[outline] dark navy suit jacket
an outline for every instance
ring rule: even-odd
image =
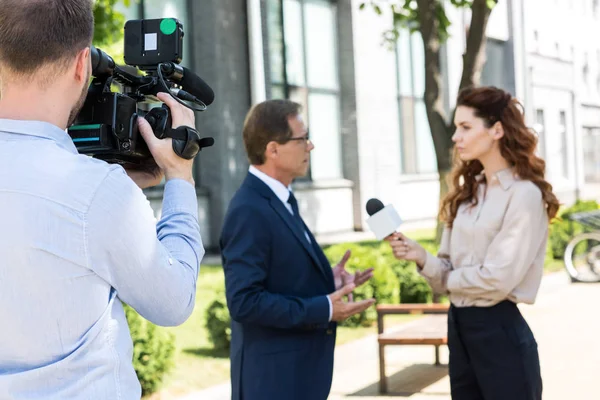
[[[302,229],[282,202],[268,186],[250,172],[233,198],[226,215],[220,241],[225,277],[227,303],[232,319],[231,365],[232,400],[324,400],[328,397],[332,379],[336,324],[329,322],[329,302],[326,296],[334,291],[334,282],[330,264],[306,226],[312,244],[308,242]]]

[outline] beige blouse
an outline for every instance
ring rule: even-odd
[[[491,306],[506,299],[530,304],[534,302],[541,282],[548,234],[548,219],[545,205],[542,200],[542,193],[534,183],[516,178],[510,168],[497,173],[491,183],[479,185],[477,206],[465,204],[460,206],[452,229],[444,229],[438,256],[428,255],[420,274],[426,278],[435,292],[449,294],[450,301],[457,307],[478,306]]]

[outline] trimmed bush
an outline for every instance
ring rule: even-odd
[[[585,201],[578,200],[574,205],[566,209],[560,214],[560,218],[555,220],[550,226],[549,245],[554,259],[563,259],[565,249],[569,241],[576,235],[580,233],[593,231],[594,230],[569,219],[570,216],[575,213],[586,211],[598,210],[599,206],[595,200]]]
[[[209,306],[206,311],[206,327],[208,331],[210,340],[215,350],[229,350],[231,342],[231,318],[227,306],[225,297],[223,292],[218,292],[219,297],[214,300]]]
[[[147,395],[156,392],[160,387],[164,378],[173,366],[173,359],[175,348],[175,338],[173,334],[151,323],[143,318],[132,308],[124,304],[124,308],[128,323],[133,343],[133,365],[142,388],[142,395]]]

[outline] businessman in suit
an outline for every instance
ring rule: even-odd
[[[332,378],[336,323],[365,310],[374,303],[374,299],[352,302],[352,289],[372,278],[372,269],[351,275],[344,268],[350,252],[333,269],[300,216],[296,199],[290,188],[293,179],[305,175],[308,169],[310,151],[314,148],[300,114],[300,105],[287,100],[271,100],[255,105],[247,115],[243,130],[243,139],[251,166],[245,180],[232,199],[225,219],[220,242],[225,276],[227,303],[232,319],[231,365],[232,400],[326,400],[329,394]]]

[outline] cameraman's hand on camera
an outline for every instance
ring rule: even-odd
[[[401,233],[395,232],[384,239],[389,242],[396,259],[403,260],[414,261],[420,269],[422,268],[426,261],[427,253],[425,249],[418,243],[410,239]]]
[[[173,151],[171,138],[161,139],[156,138],[149,123],[142,117],[137,119],[140,132],[146,143],[156,163],[163,173],[167,181],[174,179],[182,179],[187,181],[194,185],[193,174],[192,176],[193,159],[189,160],[180,157]],[[170,94],[161,92],[156,96],[168,106],[171,114],[173,129],[183,126],[188,126],[195,129],[195,117],[193,111],[178,103]]]

